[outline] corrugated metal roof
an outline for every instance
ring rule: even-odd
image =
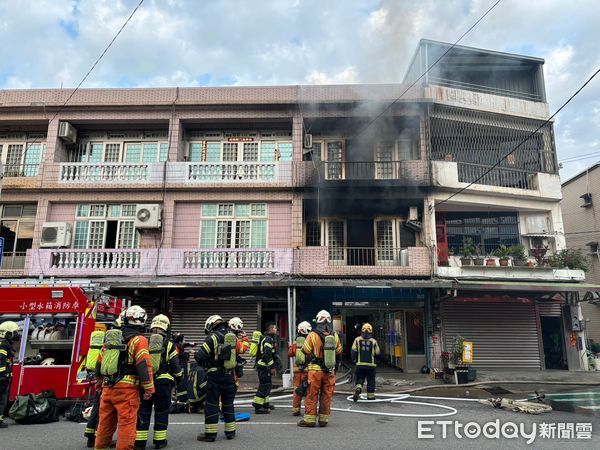
[[[464,290],[510,290],[533,291],[550,291],[559,292],[582,291],[591,291],[600,292],[600,285],[583,283],[563,282],[544,282],[540,283],[536,282],[520,281],[497,281],[461,280],[455,280],[453,287]]]

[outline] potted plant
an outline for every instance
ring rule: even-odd
[[[442,352],[440,357],[444,370],[448,369],[450,358],[450,353],[446,351]]]
[[[453,340],[452,349],[452,359],[456,367],[455,369],[457,384],[464,384],[468,382],[468,374],[469,366],[462,363],[462,357],[465,338],[460,335],[456,335]]]
[[[485,259],[485,265],[489,267],[495,267],[496,265],[496,260],[492,255],[488,255]]]
[[[472,238],[465,238],[461,252],[461,266],[469,266],[473,265],[473,261],[472,257],[475,252],[475,247]]]
[[[509,262],[510,254],[510,250],[505,245],[501,245],[498,249],[495,250],[493,254],[499,258],[499,264],[504,267],[508,266]]]
[[[561,269],[565,268],[575,270],[583,270],[585,273],[589,268],[589,261],[587,257],[581,249],[565,249],[556,253],[549,258],[551,266]]]
[[[513,260],[513,265],[518,266],[527,266],[527,258],[525,254],[525,247],[521,244],[516,244],[508,247],[509,253]]]
[[[484,255],[483,257],[482,254],[482,250],[480,245],[476,245],[478,246],[475,246],[475,255],[474,264],[477,266],[483,266],[485,261]]]
[[[535,259],[538,267],[540,267],[546,264],[547,262],[545,258],[545,256],[548,250],[548,246],[543,246],[541,244],[537,245],[529,251],[530,255]]]

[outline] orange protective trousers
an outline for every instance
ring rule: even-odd
[[[101,450],[108,449],[115,431],[118,423],[118,433],[116,445],[116,450],[130,450],[134,448],[136,433],[137,418],[140,402],[140,391],[138,386],[129,388],[118,388],[104,387],[102,391],[100,410],[99,424],[96,435],[95,446],[95,450]]]
[[[305,403],[305,408],[304,421],[310,423],[315,423],[317,418],[317,403],[319,404],[318,409],[318,420],[322,423],[328,423],[331,410],[331,402],[335,389],[335,373],[328,374],[322,371],[312,370],[308,370],[308,376],[309,388]]]
[[[305,371],[302,372],[298,371],[294,371],[293,384],[294,387],[292,409],[293,412],[300,412],[301,408],[302,397],[296,393],[296,389],[301,385],[304,380],[308,378],[308,373]]]

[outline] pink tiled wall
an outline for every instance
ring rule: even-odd
[[[48,208],[47,221],[50,222],[66,222],[73,223],[75,219],[76,211],[76,204],[55,203],[51,203]]]
[[[268,216],[269,220],[268,225],[268,248],[274,248],[291,247],[292,215],[292,205],[289,203],[273,203],[268,205]]]

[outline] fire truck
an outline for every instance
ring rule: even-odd
[[[85,360],[89,347],[90,335],[96,329],[106,329],[106,324],[114,321],[121,311],[128,306],[127,301],[103,294],[101,289],[92,283],[52,282],[30,282],[21,280],[17,282],[0,282],[0,323],[9,320],[17,322],[23,329],[22,338],[14,358],[12,371],[13,377],[10,395],[11,401],[17,396],[52,389],[58,399],[81,399],[86,396],[91,385],[91,377],[85,369]]]

